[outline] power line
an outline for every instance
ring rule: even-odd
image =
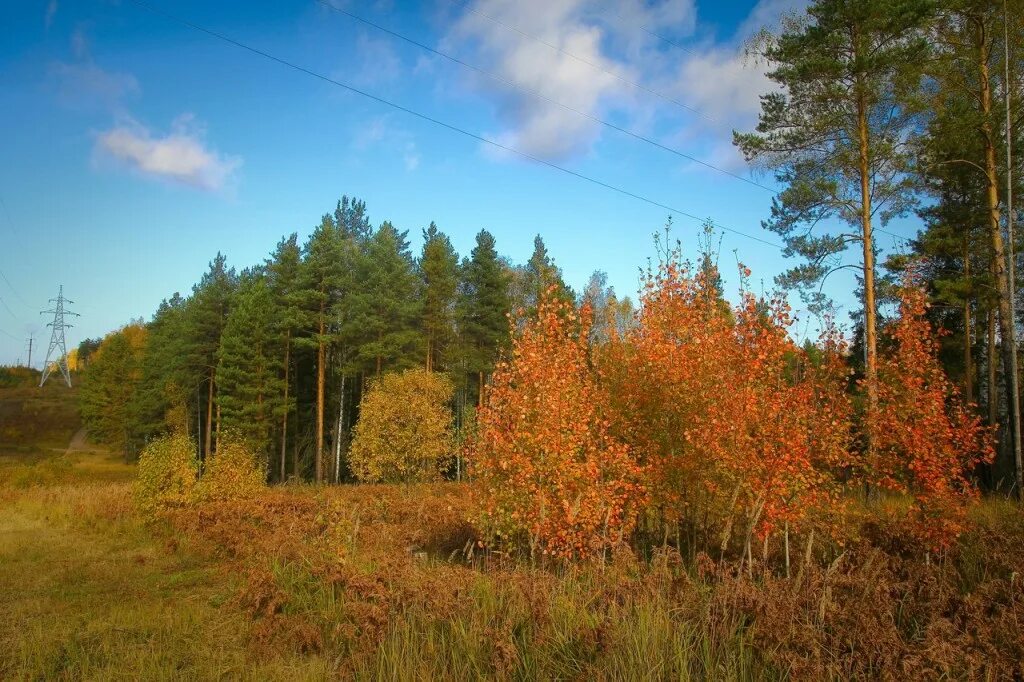
[[[636,26],[645,33],[673,47],[693,56],[699,56],[697,52],[686,46],[679,43],[678,42],[648,28],[641,24]],[[626,19],[621,13],[614,9],[614,3],[609,3],[608,8],[611,13],[617,16],[621,19]]]
[[[447,0],[454,4],[461,4],[462,8],[508,30],[515,32],[616,78],[634,87],[644,90],[669,102],[689,110],[710,122],[721,124],[722,122],[670,97],[641,84],[629,80],[590,61],[495,17],[479,11],[468,4],[463,4],[456,0]],[[693,158],[673,149],[664,146],[656,142],[595,118],[591,117],[601,123],[609,126],[666,150],[682,156],[776,194],[774,189]],[[646,33],[689,54],[697,55],[693,50],[642,25],[638,27]],[[348,12],[334,7],[324,0],[316,0],[371,26],[377,26]],[[873,231],[888,235],[908,243],[912,241],[899,235],[875,227]],[[612,13],[622,18],[622,14],[611,8]],[[405,40],[413,41],[389,31],[382,29]],[[426,48],[438,54],[441,54],[431,48]],[[589,117],[590,115],[580,112],[576,112]],[[483,70],[467,65],[479,71]]]
[[[6,302],[3,297],[0,297],[0,303],[9,314],[16,320],[18,319],[17,317]]]
[[[227,43],[312,77],[331,84],[462,135],[593,184],[682,216],[701,222],[706,220],[693,214],[554,163],[404,106],[365,91],[249,45],[193,22],[168,13],[141,0],[129,0],[134,4],[159,16]],[[781,245],[741,231],[712,222],[719,229],[780,249]]]
[[[0,276],[12,291],[24,307],[30,308],[17,290],[8,279],[2,270],[0,270]],[[13,235],[14,231],[14,223],[3,197],[0,194],[0,208],[2,208],[8,223],[11,228]],[[6,303],[4,303],[4,307],[10,312],[10,308],[8,308]],[[11,313],[13,317],[15,315]]]
[[[0,329],[0,334],[2,334],[13,340],[18,341],[22,340],[21,339],[4,330]]]
[[[620,194],[699,222],[706,221],[696,215],[631,191],[559,165],[475,133],[365,91],[229,37],[216,31],[164,11],[141,0],[129,0],[134,4],[152,13],[191,29],[205,34],[274,62],[359,95],[407,114],[507,152]],[[728,232],[766,245],[781,251],[784,247],[776,243],[739,230],[727,227],[711,220],[711,224],[724,232]],[[908,239],[876,227],[875,231],[890,235],[909,243]]]
[[[335,5],[329,0],[315,0],[320,4],[336,12],[393,37],[499,82],[534,97],[557,106],[565,110],[655,147],[774,194],[776,190],[772,188],[707,162],[650,138],[549,97],[537,90],[520,84],[493,72],[474,65],[374,22]]]

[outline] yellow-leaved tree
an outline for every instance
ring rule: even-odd
[[[196,498],[201,501],[243,499],[252,497],[265,487],[266,477],[266,470],[262,459],[248,443],[246,438],[230,429],[220,434],[215,454],[206,461],[203,474],[196,488]]]
[[[411,369],[400,373],[387,373],[374,380],[361,404],[359,420],[354,430],[354,437],[348,458],[350,469],[357,479],[364,482],[419,482],[437,480],[450,462],[453,450],[453,418],[449,407],[454,391],[451,381],[442,375],[421,369]]]
[[[189,502],[197,481],[198,465],[195,443],[183,432],[175,432],[151,441],[143,450],[139,458],[138,471],[134,492],[136,502],[143,516],[153,518],[165,509],[184,505]]]

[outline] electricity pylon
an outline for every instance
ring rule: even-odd
[[[39,314],[54,314],[53,322],[47,324],[52,330],[51,339],[43,366],[43,371],[39,387],[42,388],[52,371],[51,358],[55,350],[59,349],[60,354],[55,363],[60,369],[66,383],[70,389],[71,383],[65,335],[65,329],[73,326],[65,322],[65,316],[77,316],[79,314],[64,310],[64,305],[74,303],[63,297],[63,289],[61,284],[57,299],[50,299],[50,302],[56,304],[53,309],[43,311]]]

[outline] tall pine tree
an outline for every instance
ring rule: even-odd
[[[494,237],[485,229],[476,236],[476,244],[469,259],[463,261],[457,312],[460,338],[466,371],[476,377],[475,388],[477,404],[483,403],[486,378],[492,371],[502,349],[507,346],[509,335],[508,315],[510,308],[507,277],[504,266],[497,254]]]
[[[263,276],[248,276],[240,284],[223,330],[218,357],[218,405],[221,409],[223,427],[231,429],[245,440],[251,447],[269,460],[272,432],[278,408],[283,396],[282,361],[277,319],[279,310],[273,298],[271,290]]]
[[[204,455],[209,456],[214,450],[213,436],[219,428],[219,414],[215,424],[217,352],[219,348],[221,334],[227,319],[232,294],[237,278],[234,270],[227,267],[226,257],[219,252],[193,291],[193,295],[185,317],[185,327],[191,354],[191,365],[206,375],[207,393],[205,424]]]
[[[293,234],[281,240],[265,264],[270,292],[276,306],[275,330],[282,356],[283,378],[281,385],[282,396],[277,408],[280,421],[280,439],[279,480],[286,481],[286,471],[289,415],[296,398],[291,392],[293,337],[302,325],[298,281],[301,257],[297,234]],[[296,470],[292,473],[297,477],[300,473]]]
[[[772,170],[785,189],[772,201],[771,216],[763,225],[786,239],[787,254],[801,257],[806,261],[781,278],[782,284],[803,286],[806,292],[828,275],[850,243],[860,243],[864,295],[868,393],[873,406],[877,355],[874,227],[908,211],[913,200],[908,134],[916,124],[918,111],[911,103],[928,50],[922,27],[930,6],[929,0],[814,0],[804,16],[785,19],[780,36],[764,35],[763,56],[773,68],[768,75],[781,88],[762,96],[760,120],[755,133],[733,135],[748,161]],[[842,234],[822,232],[829,218],[838,218],[854,229]]]
[[[446,367],[450,357],[450,350],[455,334],[455,306],[459,275],[458,257],[448,237],[432,222],[423,232],[424,243],[419,264],[420,283],[422,294],[422,314],[421,323],[425,340],[425,365],[428,372]]]
[[[313,348],[316,353],[316,379],[315,474],[317,483],[325,481],[324,454],[324,429],[326,405],[325,398],[328,358],[337,337],[335,321],[338,293],[343,283],[343,241],[332,216],[324,215],[304,246],[304,257],[299,272],[299,284],[297,290],[297,301],[303,313],[304,328],[309,335],[297,340],[302,345]]]

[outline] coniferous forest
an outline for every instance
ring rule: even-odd
[[[78,350],[78,360],[85,368],[81,409],[93,436],[135,458],[146,441],[179,428],[195,440],[201,460],[214,451],[221,430],[232,431],[257,451],[271,481],[304,480],[328,483],[353,480],[347,465],[351,437],[368,384],[384,374],[419,368],[442,374],[452,383],[451,408],[460,431],[473,420],[499,357],[510,349],[510,324],[523,325],[550,291],[561,300],[576,301],[577,296],[565,283],[539,235],[528,263],[518,266],[499,254],[492,234],[481,230],[470,255],[459,258],[448,238],[433,222],[423,229],[422,253],[412,254],[407,235],[386,221],[374,228],[364,202],[344,196],[301,244],[296,234],[282,238],[263,263],[240,270],[230,266],[225,255],[217,254],[187,297],[177,292],[163,302],[149,323],[135,322],[101,340],[84,340]],[[633,313],[629,297],[618,299],[597,272],[579,298],[598,302],[626,324]]]

